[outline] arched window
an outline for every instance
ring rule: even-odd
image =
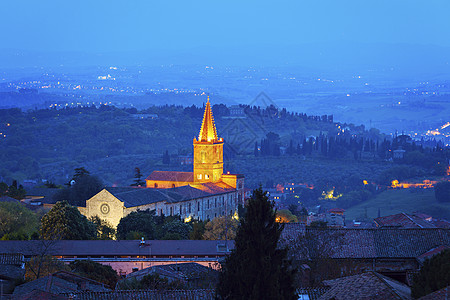
[[[154,188],[158,188],[158,184],[156,183],[154,183]]]
[[[189,203],[188,206],[188,212],[191,213],[191,203]]]
[[[198,204],[198,211],[200,211],[200,202],[196,203]]]
[[[173,214],[173,207],[170,207],[170,216],[174,215]]]
[[[175,188],[175,184],[172,184],[172,188]]]
[[[182,215],[182,204],[180,204],[180,209],[179,214]]]

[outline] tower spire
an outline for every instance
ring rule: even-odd
[[[198,139],[198,141],[206,142],[217,141],[218,139],[217,133],[211,108],[209,100],[209,96],[208,96],[201,127]]]

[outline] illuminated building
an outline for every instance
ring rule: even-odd
[[[114,188],[106,188],[86,201],[86,207],[79,207],[80,212],[88,217],[98,216],[116,227],[119,223],[121,218],[136,210],[155,210],[157,215],[179,215],[185,220],[195,219],[206,220],[225,215],[236,215],[238,205],[244,205],[244,176],[239,174],[223,173],[223,139],[218,137],[208,96],[199,136],[193,140],[194,151],[193,162],[193,172],[163,171],[153,171],[146,180],[146,188],[134,188],[130,187]]]

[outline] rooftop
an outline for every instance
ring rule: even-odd
[[[142,256],[150,255],[153,256],[186,256],[190,255],[197,256],[207,256],[211,257],[224,256],[225,252],[219,251],[218,245],[225,241],[198,240],[147,240],[145,246],[141,246],[140,240],[66,240],[52,241],[30,240],[28,241],[0,241],[0,247],[4,253],[15,253],[20,252],[27,257],[37,255],[46,249],[50,255],[67,256]],[[234,241],[228,241],[228,246],[230,249],[234,248]]]
[[[168,171],[153,171],[147,178],[146,180],[161,181],[185,182],[193,182],[194,180],[193,173],[191,172]]]
[[[319,257],[325,251],[327,256],[335,258],[417,258],[431,250],[441,246],[450,247],[450,230],[438,228],[414,229],[395,228],[383,229],[354,229],[332,228],[325,229],[307,228],[301,226],[289,225],[293,223],[287,223],[285,229],[282,235],[285,243],[304,245],[309,251],[308,253],[298,252],[299,259]]]
[[[374,219],[374,222],[380,227],[385,227],[389,226],[393,227],[410,228],[436,228],[436,226],[422,218],[414,214],[400,213],[398,214],[381,217]]]
[[[381,300],[388,299],[410,299],[410,294],[411,292],[409,287],[401,283],[373,271],[369,271],[361,274],[339,278],[337,279],[324,281],[325,285],[331,288],[323,294],[319,299],[334,299],[338,300],[343,299],[377,299]]]

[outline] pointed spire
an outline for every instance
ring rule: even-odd
[[[208,96],[203,118],[203,119],[200,131],[198,141],[217,141],[218,139],[216,129],[212,112],[209,100],[209,96]]]

